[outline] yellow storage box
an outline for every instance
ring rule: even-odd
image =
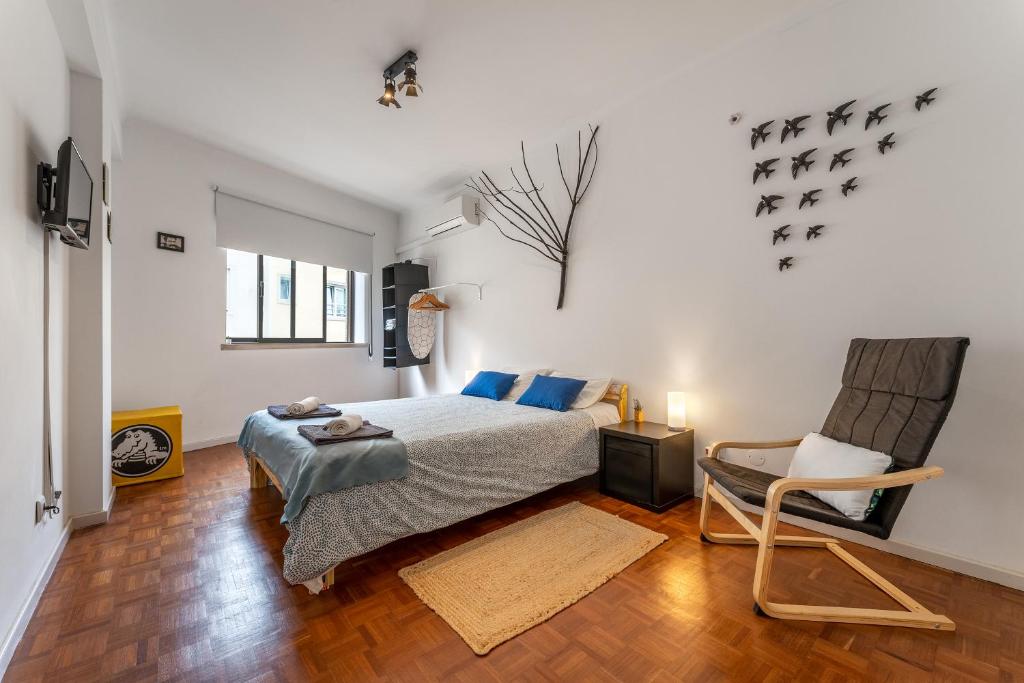
[[[117,411],[112,414],[112,442],[111,447],[112,481],[115,486],[130,485],[181,476],[185,473],[181,448],[182,414],[179,406],[166,406],[132,411]]]

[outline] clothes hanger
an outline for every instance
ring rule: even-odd
[[[432,312],[436,312],[450,309],[450,306],[440,301],[433,293],[425,292],[424,295],[408,307],[412,310]]]

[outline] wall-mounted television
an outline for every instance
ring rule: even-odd
[[[40,163],[37,169],[37,202],[43,214],[42,219],[45,228],[59,232],[61,241],[71,246],[88,250],[91,225],[93,189],[93,181],[82,157],[72,138],[68,137],[59,148],[56,168],[46,163]]]

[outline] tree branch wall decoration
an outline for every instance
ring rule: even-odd
[[[522,177],[510,166],[514,186],[504,190],[483,170],[479,176],[470,179],[466,186],[477,192],[490,208],[481,212],[482,217],[496,226],[501,236],[531,249],[546,259],[558,264],[560,271],[560,285],[556,309],[561,309],[564,302],[571,233],[577,209],[589,189],[596,168],[598,155],[597,134],[600,126],[591,126],[589,141],[585,148],[582,143],[582,131],[578,131],[577,141],[578,151],[574,178],[567,178],[561,157],[559,146],[555,145],[559,173],[569,201],[569,210],[564,222],[559,222],[545,200],[541,188],[537,187],[527,162],[524,144],[521,140]],[[492,214],[502,220],[510,230],[506,232]]]

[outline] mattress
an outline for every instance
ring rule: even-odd
[[[320,576],[337,564],[407,536],[438,529],[598,471],[598,427],[619,421],[616,409],[601,402],[587,409],[560,412],[463,395],[445,395],[337,405],[346,413],[356,413],[374,423],[394,430],[394,435],[406,444],[410,468],[407,477],[318,494],[310,497],[303,511],[288,523],[289,537],[284,548],[284,577],[292,584],[304,583],[316,591]]]

